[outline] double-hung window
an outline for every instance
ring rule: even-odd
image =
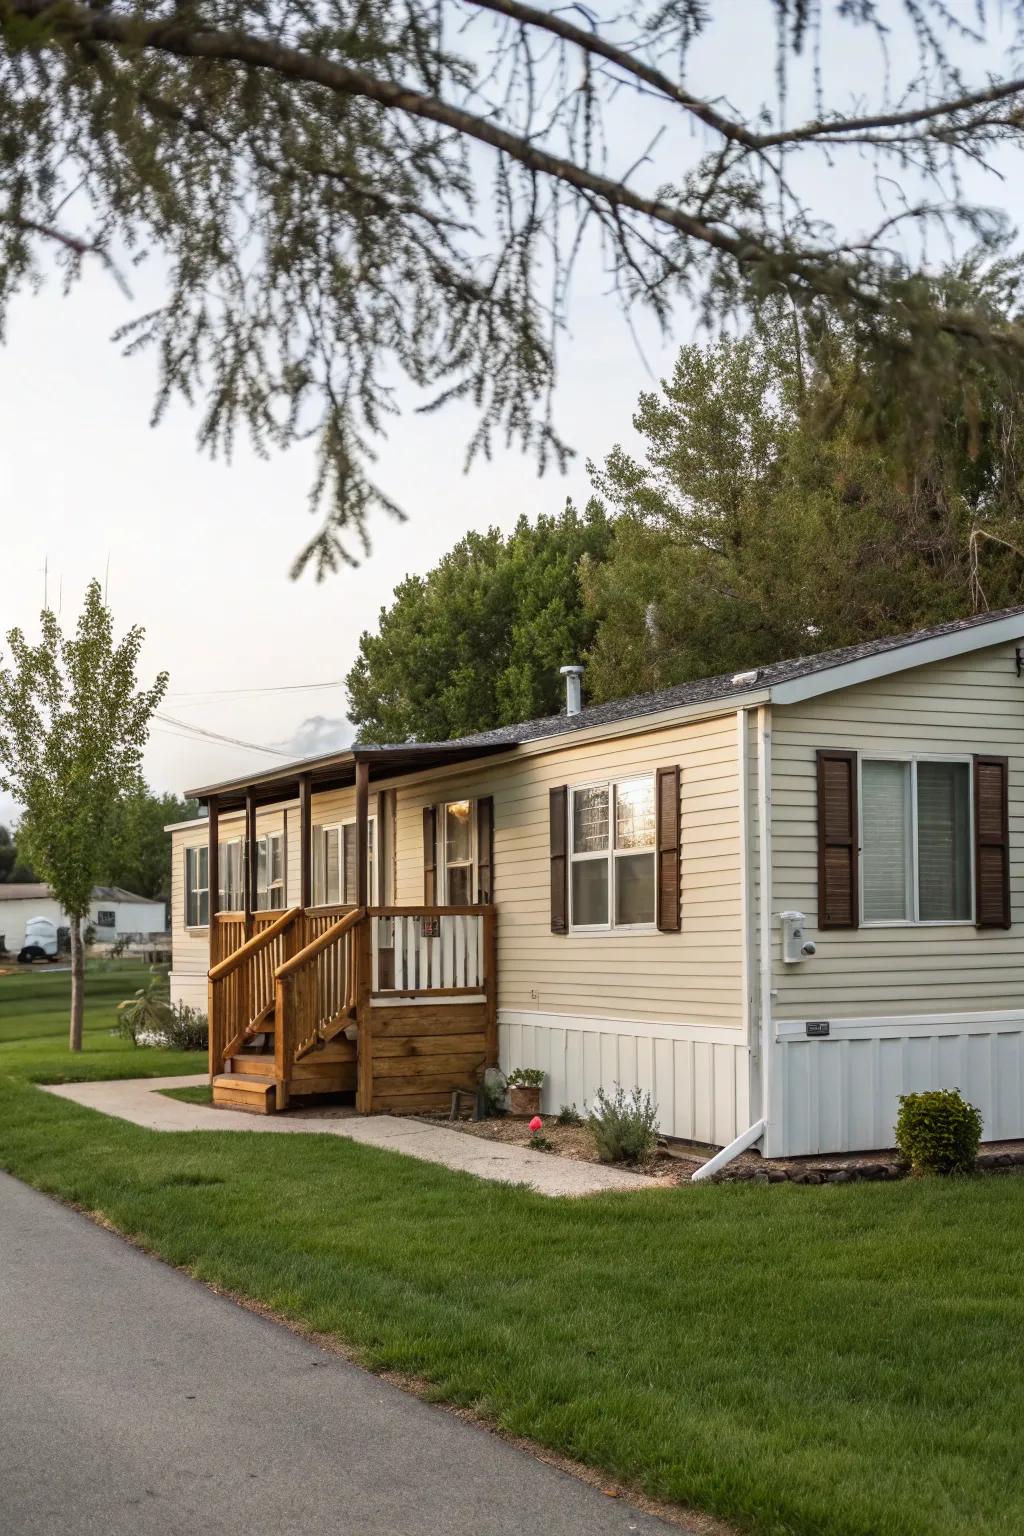
[[[862,756],[860,766],[861,922],[890,924],[968,922],[973,920],[972,799],[971,768],[968,759],[940,759],[928,757],[876,758]]]
[[[262,835],[256,839],[256,880],[255,905],[257,910],[282,909],[285,903],[284,834],[280,832]]]
[[[446,904],[454,906],[473,905],[476,899],[475,819],[473,814],[475,802],[465,799],[446,803],[443,807],[442,845],[444,852],[444,897]]]
[[[315,905],[355,905],[357,896],[357,827],[354,819],[341,824],[314,828],[313,887]],[[375,888],[376,817],[368,818],[367,847],[368,858],[367,889],[371,902]]]
[[[244,902],[243,877],[243,842],[240,837],[219,843],[219,910],[223,912],[237,912],[242,910]]]
[[[573,929],[646,928],[655,924],[655,794],[653,777],[646,776],[573,788],[571,795],[570,862],[570,924]]]
[[[206,844],[185,849],[185,919],[187,927],[206,927],[209,923],[209,882],[208,875],[209,851]]]

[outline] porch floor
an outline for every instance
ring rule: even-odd
[[[330,1105],[267,1116],[253,1116],[167,1098],[160,1089],[208,1084],[208,1074],[173,1077],[136,1079],[43,1086],[43,1091],[152,1130],[176,1132],[189,1131],[331,1134],[501,1183],[525,1185],[551,1198],[653,1188],[651,1179],[623,1170],[559,1158],[530,1149],[488,1141],[414,1119],[388,1115],[357,1115],[352,1107]]]

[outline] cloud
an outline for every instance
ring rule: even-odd
[[[317,715],[304,719],[290,737],[272,744],[296,759],[324,755],[333,751],[341,750],[350,745],[354,737],[354,730],[350,721],[344,717],[331,717]]]

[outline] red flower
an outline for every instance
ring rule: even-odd
[[[529,1128],[531,1133],[535,1133],[542,1129],[543,1122],[540,1116],[534,1116],[529,1123]]]

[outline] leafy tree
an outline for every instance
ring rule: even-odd
[[[556,711],[561,699],[560,665],[579,658],[593,639],[593,622],[583,614],[578,572],[582,561],[599,564],[607,549],[610,529],[601,507],[593,506],[581,517],[569,503],[559,517],[541,516],[534,525],[522,516],[507,538],[494,528],[485,534],[469,533],[426,577],[409,576],[396,588],[393,606],[381,610],[378,633],[362,635],[359,656],[348,676],[349,714],[363,741],[441,740]]]
[[[15,838],[8,827],[0,824],[0,884],[27,883],[36,883],[36,876],[30,865],[20,856]]]
[[[616,512],[609,558],[582,573],[585,593],[597,629],[588,671],[592,697],[607,698],[858,641],[1021,601],[1024,591],[1024,395],[1019,377],[976,360],[956,387],[929,397],[930,431],[915,436],[916,410],[882,416],[869,425],[849,401],[871,393],[873,374],[854,333],[834,328],[809,333],[790,316],[776,317],[742,339],[684,347],[662,391],[642,394],[633,423],[647,443],[642,461],[616,447],[593,476],[596,490]],[[1015,298],[1015,268],[980,268],[974,262],[942,280],[949,295],[964,287],[994,316]]]
[[[0,0],[0,304],[35,280],[50,250],[71,280],[91,257],[112,267],[156,249],[169,270],[167,298],[123,329],[130,349],[151,345],[160,360],[157,416],[175,395],[202,402],[201,444],[224,453],[245,428],[261,449],[317,435],[321,462],[313,494],[324,520],[297,563],[312,559],[320,572],[352,557],[374,508],[398,511],[372,467],[374,441],[395,409],[394,380],[403,378],[426,405],[467,400],[478,412],[471,452],[507,437],[547,462],[567,453],[549,411],[558,340],[570,317],[571,277],[581,245],[594,236],[619,299],[666,322],[681,294],[711,319],[758,311],[779,296],[858,328],[887,393],[862,398],[863,410],[950,392],[975,354],[1019,359],[1024,343],[1020,325],[992,325],[986,309],[950,303],[923,276],[930,244],[971,231],[997,243],[1005,223],[967,195],[961,171],[989,167],[1012,177],[1024,102],[1024,84],[1011,70],[1024,30],[1024,0],[959,7],[939,0],[746,0],[743,23],[767,22],[779,39],[745,113],[730,106],[729,48],[721,48],[723,78],[708,78],[708,37],[734,38],[736,0],[644,0],[606,16],[502,0]],[[835,182],[868,164],[881,200],[875,228],[837,228],[818,217],[798,191],[821,169]],[[878,66],[859,80],[853,101],[821,64],[858,32],[877,39]],[[808,121],[788,121],[795,84],[814,102]],[[987,12],[996,13],[1002,70],[992,68]],[[637,155],[632,117],[642,114],[652,141]]]
[[[140,789],[140,762],[150,719],[167,687],[167,673],[161,673],[149,689],[137,688],[136,668],[144,631],[135,626],[115,645],[112,617],[103,602],[100,584],[90,582],[74,637],[63,636],[52,610],[41,613],[41,641],[32,647],[18,628],[6,635],[13,665],[0,671],[0,785],[25,808],[18,832],[31,858],[71,920],[71,1009],[69,1043],[71,1051],[81,1050],[84,990],[84,957],[81,924],[89,908],[92,890],[108,856],[114,821],[120,801]]]
[[[171,871],[170,835],[163,829],[170,824],[194,818],[199,814],[198,801],[182,799],[171,793],[156,795],[144,787],[120,801],[113,816],[109,853],[100,878],[103,883],[117,885],[148,898],[170,901]]]

